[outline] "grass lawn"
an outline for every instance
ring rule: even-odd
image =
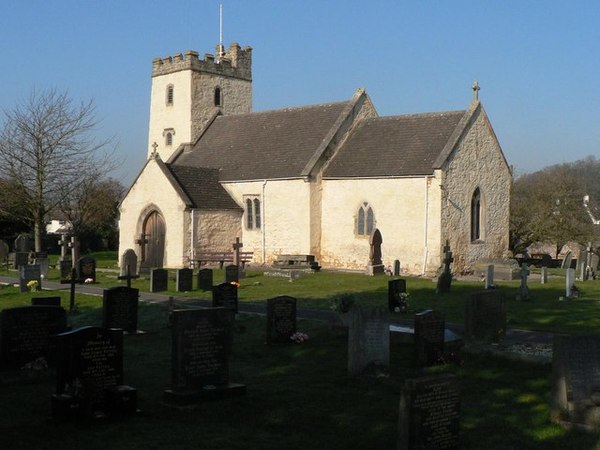
[[[141,414],[130,420],[95,424],[87,427],[50,422],[50,396],[54,391],[54,374],[52,368],[31,380],[18,371],[0,371],[0,430],[3,449],[286,449],[395,449],[396,445],[399,395],[404,379],[415,376],[410,345],[403,344],[392,333],[391,350],[391,373],[389,378],[357,379],[347,377],[347,338],[332,332],[327,323],[299,320],[298,329],[309,333],[310,339],[302,344],[265,346],[265,317],[240,314],[236,320],[230,381],[247,384],[247,394],[240,398],[204,404],[194,411],[181,412],[164,406],[161,402],[163,389],[170,383],[170,332],[166,307],[159,304],[142,304],[139,311],[139,328],[148,332],[139,336],[125,336],[125,383],[137,388]],[[449,365],[430,370],[456,372],[461,382],[461,429],[465,450],[600,449],[600,435],[566,430],[549,422],[550,384],[550,365],[514,361],[488,355],[475,355],[462,353],[464,366]],[[600,281],[579,283],[583,298],[561,303],[557,298],[564,293],[564,278],[556,277],[545,285],[530,281],[531,302],[515,301],[518,282],[499,282],[508,300],[509,326],[565,332],[594,333],[597,328]],[[258,303],[276,295],[285,294],[297,297],[301,308],[328,308],[329,300],[343,293],[353,293],[357,302],[381,306],[387,302],[387,278],[345,273],[318,273],[293,282],[250,271],[240,284],[240,302]],[[407,278],[411,310],[408,316],[428,307],[444,311],[447,321],[461,322],[466,296],[483,286],[481,282],[454,282],[450,295],[435,295],[435,283],[428,279]],[[72,327],[101,324],[101,298],[77,294],[80,313],[69,317]],[[18,294],[16,287],[0,287],[0,308],[29,304],[30,293]],[[103,272],[99,279],[101,287],[118,285],[115,274]],[[133,285],[147,291],[147,280],[136,280]],[[191,292],[184,296],[209,298],[207,293]],[[215,271],[215,280],[222,280],[223,272]],[[68,304],[68,295],[65,291],[62,304]]]

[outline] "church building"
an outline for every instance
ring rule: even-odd
[[[232,251],[232,245],[239,237],[245,251],[255,252],[251,265],[271,264],[279,254],[312,254],[323,268],[367,270],[372,244],[377,246],[385,267],[399,259],[403,274],[434,274],[442,264],[444,244],[448,241],[454,256],[454,272],[469,272],[477,259],[506,257],[508,245],[511,172],[478,95],[478,84],[473,85],[473,99],[465,110],[380,117],[365,90],[357,89],[348,99],[338,102],[257,112],[252,112],[252,49],[233,44],[227,49],[217,45],[216,55],[206,54],[203,59],[193,51],[153,61],[151,103],[147,161],[120,204],[120,255],[127,249],[134,249],[143,267],[189,268],[202,252]]]

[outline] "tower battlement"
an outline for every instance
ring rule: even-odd
[[[199,58],[199,53],[191,50],[164,58],[154,58],[152,65],[152,77],[159,76],[185,70],[189,70],[217,74],[223,76],[228,76],[247,80],[251,82],[252,76],[251,66],[252,58],[252,47],[241,48],[238,43],[232,43],[220,58],[216,57],[212,54],[205,54],[204,60]],[[217,46],[217,54],[219,51],[219,46]]]

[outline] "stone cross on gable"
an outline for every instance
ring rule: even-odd
[[[477,81],[475,81],[472,86],[472,89],[474,93],[474,100],[478,101],[478,93],[480,89],[480,87]]]
[[[78,240],[76,236],[71,236],[71,240],[68,244],[69,248],[71,248],[72,262],[72,267],[76,268],[77,261],[79,258],[79,244]]]
[[[240,254],[240,248],[244,247],[242,242],[241,244],[239,237],[236,237],[236,241],[233,245],[234,254],[233,255],[233,264],[239,267],[240,265],[240,257],[239,252]]]
[[[154,159],[156,157],[158,153],[157,152],[158,145],[155,141],[152,145],[153,151],[151,155]]]
[[[140,260],[141,262],[145,261],[145,254],[146,244],[149,242],[147,238],[148,235],[142,232],[139,238],[134,241],[140,246]]]

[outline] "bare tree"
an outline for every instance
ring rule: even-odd
[[[97,141],[93,134],[97,124],[95,117],[95,104],[92,100],[78,104],[74,103],[67,93],[52,89],[40,92],[33,91],[28,98],[11,110],[4,111],[4,122],[0,137],[0,178],[12,188],[2,192],[0,200],[0,214],[8,212],[6,206],[12,205],[10,213],[28,221],[34,229],[35,251],[41,251],[41,238],[47,214],[58,206],[65,195],[79,188],[91,174],[100,177],[106,174],[115,167],[111,162],[111,155],[105,152],[111,140]]]

